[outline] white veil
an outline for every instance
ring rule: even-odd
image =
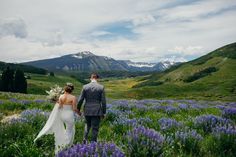
[[[56,103],[45,125],[34,140],[34,142],[39,138],[44,135],[50,134],[54,134],[55,138],[55,154],[57,154],[60,150],[60,146],[62,146],[65,142],[66,141],[65,136],[65,128],[63,123],[60,118],[59,113],[59,105],[60,104]]]

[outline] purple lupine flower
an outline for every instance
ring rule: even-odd
[[[107,104],[106,108],[107,106],[107,109],[113,108],[113,105],[111,104]]]
[[[119,118],[115,120],[112,124],[114,125],[127,126],[133,126],[137,125],[137,119],[133,118],[135,119],[131,119],[124,117],[120,118]]]
[[[231,107],[236,107],[236,102],[229,102],[225,103],[226,106]]]
[[[236,127],[232,125],[227,125],[229,126],[218,126],[213,129],[213,134],[216,136],[220,136],[222,134],[229,136],[233,135],[236,136]]]
[[[116,109],[107,109],[107,115],[111,115],[112,116],[117,117],[125,113],[121,111]]]
[[[136,104],[132,105],[132,108],[142,111],[146,111],[148,108],[148,107],[141,103],[134,103]]]
[[[27,123],[32,122],[33,119],[37,116],[43,116],[44,118],[48,118],[50,114],[50,112],[46,112],[38,109],[34,109],[32,110],[25,110],[22,112],[21,113],[18,117],[10,119],[8,122],[9,123]]]
[[[28,110],[23,110],[25,111],[21,112],[21,117],[26,117],[38,115],[42,114],[43,111],[39,109],[26,109]]]
[[[148,124],[153,122],[152,119],[148,118],[150,117],[146,117],[144,118],[139,118],[137,119],[138,123],[138,124],[143,125]]]
[[[215,107],[221,110],[225,109],[226,107],[227,106],[220,105],[216,105]]]
[[[182,103],[178,105],[179,108],[183,110],[187,110],[189,108],[187,104]]]
[[[201,135],[196,132],[196,130],[185,130],[183,131],[177,131],[175,134],[175,138],[176,140],[181,142],[183,144],[190,143],[187,141],[197,142],[201,141],[203,138]]]
[[[146,155],[149,156],[155,156],[159,155],[161,150],[163,146],[164,141],[164,137],[158,132],[152,129],[149,129],[142,126],[138,126],[140,127],[136,127],[130,131],[129,131],[125,137],[128,141],[128,148],[130,151],[130,155],[133,156],[135,155],[140,156]]]
[[[15,98],[10,98],[9,101],[13,103],[18,103],[20,101]]]
[[[232,107],[233,108],[226,108],[224,109],[222,115],[224,116],[222,117],[229,118],[235,118],[236,120],[236,108]]]
[[[8,123],[12,124],[19,123],[28,123],[29,121],[30,120],[24,117],[20,117],[18,118],[13,118],[8,121]]]
[[[161,103],[157,100],[149,99],[145,99],[143,100],[139,100],[139,102],[145,105],[158,105]]]
[[[156,106],[150,106],[149,109],[155,111],[164,111],[166,107],[164,106],[158,105],[154,105]]]
[[[197,110],[205,108],[205,107],[199,104],[191,104],[190,107],[192,109],[196,109]]]
[[[177,102],[174,100],[162,100],[162,102],[168,104],[173,104]]]
[[[30,104],[32,102],[28,100],[20,100],[19,102],[24,105]]]
[[[124,157],[125,155],[115,144],[111,143],[97,143],[93,142],[89,144],[79,144],[75,145],[70,148],[69,149],[60,151],[57,155],[59,157],[76,156],[80,157],[89,156],[102,156],[119,157]]]
[[[206,132],[211,132],[213,128],[215,128],[217,126],[226,126],[231,124],[232,122],[228,119],[213,115],[202,115],[197,117],[196,117],[194,121],[194,123],[195,127],[199,127],[203,129]]]
[[[166,106],[165,111],[167,114],[170,114],[176,113],[180,110],[176,107],[170,106]]]
[[[5,103],[4,102],[3,100],[0,100],[0,105]]]
[[[119,109],[125,111],[126,110],[130,110],[131,108],[131,107],[128,100],[117,100],[119,101],[115,101],[111,104],[115,104],[113,105],[115,106]]]
[[[197,102],[194,100],[186,100],[185,99],[186,103],[191,104],[193,104]]]
[[[167,131],[172,129],[177,128],[183,125],[182,124],[182,123],[177,122],[175,119],[167,118],[162,118],[158,120],[159,126],[160,124],[160,129],[163,131]]]

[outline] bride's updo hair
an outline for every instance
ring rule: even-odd
[[[74,85],[71,83],[67,83],[65,87],[64,88],[65,92],[69,93],[73,93],[72,92],[74,89]]]

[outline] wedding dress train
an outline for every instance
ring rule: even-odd
[[[66,146],[69,146],[73,144],[74,136],[75,132],[74,117],[74,112],[71,105],[63,105],[63,107],[59,109],[59,105],[60,104],[56,103],[45,125],[34,140],[34,142],[39,138],[44,135],[49,134],[54,134],[55,140],[55,154],[56,154],[62,149]]]

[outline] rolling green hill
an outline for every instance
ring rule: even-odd
[[[126,88],[120,91],[116,90],[116,95],[122,95],[127,98],[135,98],[139,99],[146,98],[165,98],[198,99],[219,100],[232,101],[236,101],[236,43],[233,43],[218,49],[206,55],[192,61],[181,64],[166,71],[161,73],[158,73],[143,77],[134,78],[122,84],[127,84]],[[114,85],[112,88],[120,89],[119,80],[114,80],[113,82],[109,81]],[[132,87],[128,86],[129,82],[132,82]],[[106,84],[109,86],[109,83]]]
[[[9,63],[1,62],[0,60],[0,71],[2,71],[8,67],[10,67],[12,69],[17,70],[15,69],[20,69],[24,71],[25,72],[39,74],[43,74],[43,75],[48,73],[48,71],[44,69],[35,67],[34,66],[19,64]]]
[[[50,90],[50,87],[52,87],[56,84],[62,87],[68,82],[69,82],[73,83],[75,87],[74,94],[78,95],[80,92],[82,85],[79,81],[71,77],[60,75],[55,75],[55,77],[45,75],[33,74],[28,74],[32,78],[27,80],[28,86],[28,93],[31,94],[39,94],[46,95],[46,90]]]

